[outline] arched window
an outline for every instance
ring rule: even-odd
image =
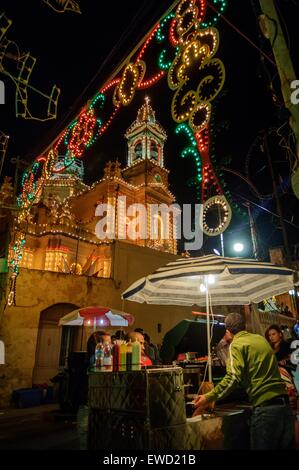
[[[134,150],[133,161],[135,161],[141,159],[142,159],[142,142],[138,142],[135,146]]]
[[[150,148],[150,158],[155,160],[158,161],[159,155],[159,151],[158,146],[155,141],[151,141]]]

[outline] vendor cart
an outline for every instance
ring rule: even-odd
[[[147,368],[137,371],[118,372],[94,371],[89,373],[89,385],[88,398],[89,408],[88,431],[88,450],[188,450],[203,449],[244,449],[249,447],[247,420],[248,416],[246,409],[234,407],[216,409],[213,414],[187,418],[184,388],[184,376],[182,367],[172,366]]]

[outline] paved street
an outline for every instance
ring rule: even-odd
[[[0,410],[0,450],[75,450],[79,449],[79,441],[77,436],[76,417],[60,412],[58,404],[52,404],[50,405],[45,405],[29,408]]]

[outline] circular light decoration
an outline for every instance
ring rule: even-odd
[[[210,198],[204,203],[203,210],[203,231],[206,235],[211,236],[216,236],[222,233],[226,230],[230,223],[232,215],[232,211],[225,197],[226,196],[214,196]],[[217,221],[213,223],[212,218],[216,211],[217,211],[216,217]]]
[[[146,65],[143,61],[139,60],[136,64],[130,63],[125,67],[121,80],[119,84],[115,89],[113,98],[113,102],[116,107],[120,104],[124,106],[128,106],[131,102],[135,94],[136,89],[142,81],[145,74],[146,69]]]

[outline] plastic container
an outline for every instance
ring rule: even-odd
[[[103,348],[104,355],[103,360],[103,366],[104,370],[112,370],[112,366],[113,362],[112,357],[112,345],[111,345],[108,343],[104,343]]]
[[[141,370],[141,344],[137,341],[136,341],[132,343],[132,370]]]
[[[97,343],[95,350],[95,366],[99,368],[103,367],[104,357],[104,348],[103,343],[99,342],[100,343]]]
[[[120,371],[125,371],[126,369],[126,344],[124,343],[120,345]]]

